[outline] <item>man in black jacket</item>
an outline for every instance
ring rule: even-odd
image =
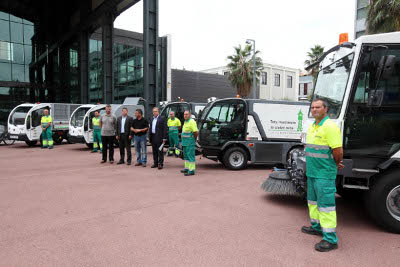
[[[153,110],[153,118],[150,122],[149,133],[149,138],[152,145],[153,158],[154,162],[151,168],[156,168],[161,169],[163,168],[164,158],[163,147],[162,147],[165,143],[167,139],[167,124],[165,118],[159,115],[159,110],[156,106]]]
[[[117,135],[116,137],[119,142],[120,154],[120,161],[116,164],[124,164],[125,152],[125,148],[127,151],[127,165],[131,165],[132,158],[131,153],[131,144],[132,134],[131,129],[133,122],[133,118],[129,116],[128,115],[128,110],[125,106],[122,110],[122,116],[118,117],[117,120]]]

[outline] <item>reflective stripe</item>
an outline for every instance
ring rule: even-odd
[[[315,205],[317,205],[317,201],[308,200],[308,204]]]
[[[306,152],[306,156],[314,158],[316,158],[329,159],[329,155],[327,154],[322,154],[316,153]]]
[[[336,233],[336,228],[322,228],[323,232],[328,233]]]
[[[336,211],[336,207],[334,206],[332,207],[318,207],[319,212],[329,212]]]
[[[321,145],[311,144],[307,144],[306,147],[309,148],[320,150],[329,150],[330,148],[329,146]]]
[[[320,223],[320,220],[316,219],[311,219],[313,218],[310,219],[311,223]]]

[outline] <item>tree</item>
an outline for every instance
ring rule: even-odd
[[[324,47],[323,47],[319,45],[315,45],[315,46],[311,48],[309,52],[307,52],[307,56],[308,58],[304,63],[306,67],[311,65],[317,61],[324,53]],[[315,86],[315,82],[318,74],[319,68],[319,66],[315,66],[315,67],[311,69],[311,75],[313,76],[314,84]]]
[[[370,0],[369,11],[366,19],[367,33],[369,34],[384,33],[389,32],[400,31],[400,0]]]
[[[260,53],[257,50],[253,56],[252,53],[252,45],[247,44],[243,49],[241,45],[234,47],[235,51],[235,54],[227,57],[230,62],[227,66],[229,70],[228,78],[231,82],[232,86],[236,88],[237,94],[246,99],[250,94],[251,90],[253,86],[253,59],[255,55],[256,59],[256,64],[255,71],[257,84],[263,68],[263,63],[261,58],[257,56]]]

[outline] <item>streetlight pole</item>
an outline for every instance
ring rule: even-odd
[[[253,49],[253,91],[252,89],[251,97],[252,99],[256,99],[256,59],[255,40],[251,39],[247,39],[246,42],[248,44],[252,43]]]

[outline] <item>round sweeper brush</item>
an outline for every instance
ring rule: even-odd
[[[292,180],[287,171],[288,170],[283,170],[281,171],[276,171],[272,172],[266,180],[262,183],[261,187],[264,191],[276,194],[288,195],[299,196],[300,194],[296,191],[296,187],[292,181]]]

